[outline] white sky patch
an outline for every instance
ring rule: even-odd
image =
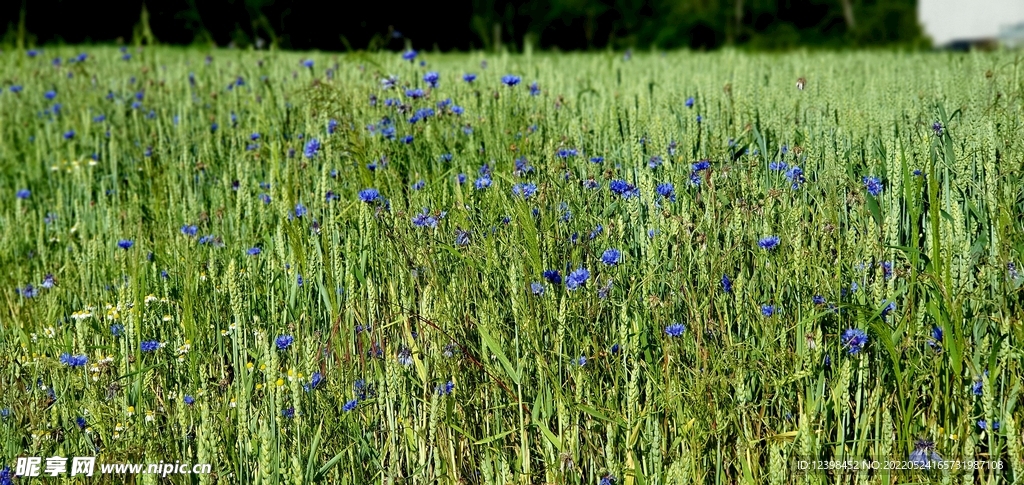
[[[924,30],[932,39],[934,45],[939,46],[955,40],[961,40],[997,37],[1003,29],[1024,22],[1024,0],[918,0],[918,19]]]

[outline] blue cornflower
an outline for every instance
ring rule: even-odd
[[[250,256],[256,256],[260,254],[262,250],[258,247],[252,247],[247,250],[247,254]]]
[[[306,59],[301,62],[302,65],[307,68],[312,69],[314,65],[314,61],[311,59]]]
[[[457,246],[467,246],[470,242],[470,231],[466,231],[461,229],[456,229],[456,236],[455,240]]]
[[[848,348],[849,355],[855,355],[859,353],[868,342],[868,335],[862,330],[854,328],[845,330],[842,336],[843,347]]]
[[[290,407],[282,410],[282,417],[289,419],[293,419],[295,415],[295,411],[294,406]]]
[[[943,338],[943,331],[941,327],[935,326],[931,331],[931,337],[928,341],[927,344],[937,351],[941,350],[941,345]]]
[[[28,199],[31,195],[31,191],[28,189],[20,189],[15,194],[18,199],[23,199],[21,200]]]
[[[673,324],[666,326],[664,330],[666,334],[672,337],[679,337],[684,333],[686,329],[685,325],[678,323],[673,323]]]
[[[557,270],[546,270],[542,272],[542,277],[550,283],[554,285],[560,284],[562,282],[562,278],[560,274]]]
[[[600,183],[592,177],[582,181],[583,186],[588,189],[594,190],[600,188]]]
[[[182,234],[190,237],[194,237],[197,233],[198,228],[194,225],[183,225],[180,230]]]
[[[343,406],[342,410],[345,412],[350,412],[356,409],[356,408],[358,404],[358,400],[357,399],[353,399],[351,400],[346,402]]]
[[[145,341],[141,342],[140,346],[140,350],[144,352],[154,352],[160,348],[160,343],[154,339],[149,341]]]
[[[468,83],[472,83],[476,78],[476,74],[471,73],[467,73],[462,76],[463,81]]]
[[[759,240],[758,244],[762,249],[769,250],[773,250],[777,248],[781,241],[779,237],[773,235],[764,237]]]
[[[882,193],[884,187],[882,182],[876,177],[866,177],[866,176],[862,179],[866,189],[870,195],[877,197]]]
[[[650,169],[654,169],[659,167],[662,165],[663,161],[661,157],[657,155],[655,155],[650,158],[648,162],[648,166]]]
[[[616,477],[612,475],[609,474],[602,476],[600,480],[598,485],[614,485],[617,481]],[[627,51],[626,55],[624,56],[624,60],[628,60],[631,56],[630,51]]]
[[[556,154],[559,158],[567,158],[571,156],[578,156],[578,150],[571,148],[565,149],[567,148],[562,148],[557,151]]]
[[[449,381],[436,387],[438,395],[450,395],[453,391],[455,386],[452,381]]]
[[[516,175],[520,175],[528,173],[533,171],[535,169],[529,163],[525,157],[518,157],[514,162],[514,172]]]
[[[721,279],[721,283],[722,291],[727,294],[732,292],[732,282],[727,275],[723,274]]]
[[[588,270],[581,267],[570,273],[566,278],[565,285],[568,290],[574,290],[585,284],[589,278],[590,274]]]
[[[194,404],[195,402],[195,398],[190,395],[185,395],[187,396],[184,396],[183,400],[185,404],[190,406]]]
[[[293,336],[285,334],[282,334],[275,339],[275,343],[276,347],[280,350],[284,350],[288,348],[292,344],[294,340]]]
[[[803,170],[799,166],[794,166],[785,172],[785,176],[788,178],[791,183],[791,187],[794,191],[799,188],[800,184],[804,183],[806,180],[803,174]]]
[[[250,135],[250,140],[255,141],[259,139],[261,135],[257,132],[255,132]]]
[[[113,337],[118,337],[124,334],[124,326],[121,324],[113,324],[110,328],[111,333]]]
[[[577,365],[581,367],[586,365],[588,359],[584,356],[580,356],[576,361]]]
[[[210,129],[211,133],[216,132],[219,126],[218,123],[214,122],[211,125]]]
[[[529,199],[537,193],[537,186],[532,183],[520,183],[513,186],[512,190],[512,194],[516,196],[520,196],[524,199]]]
[[[464,184],[466,180],[467,177],[465,173],[459,173],[457,176],[457,180],[460,185]]]
[[[883,275],[885,279],[890,279],[893,275],[892,262],[888,261],[884,261],[879,264],[883,270]]]
[[[611,266],[617,265],[621,258],[621,253],[618,249],[610,248],[603,252],[601,259],[604,264]]]
[[[589,236],[589,240],[593,240],[603,232],[603,225],[599,224],[595,226],[595,228],[590,232]]]
[[[412,184],[411,187],[412,190],[422,190],[425,186],[425,181],[421,179]]]
[[[460,106],[456,105],[457,106],[452,106],[451,111],[456,115],[460,115],[464,113],[464,109]],[[465,134],[469,134],[472,132],[470,127],[470,132]],[[462,129],[465,133],[466,129],[466,128]]]
[[[402,143],[407,144],[411,144],[415,138],[411,135],[407,135],[401,138]]]
[[[74,138],[75,136],[75,131],[73,130],[67,130],[69,131],[65,132],[63,136],[65,140],[70,140]]]
[[[815,305],[822,305],[826,303],[826,298],[821,295],[814,295],[812,298],[812,303]]]
[[[613,280],[609,279],[606,284],[598,289],[598,297],[602,299],[607,299],[613,287]]]
[[[131,240],[126,239],[122,239],[117,242],[118,247],[123,248],[121,249],[127,250],[131,248],[134,244],[135,243]]]
[[[491,186],[492,181],[489,175],[484,175],[476,179],[475,184],[475,189],[481,190]]]
[[[445,162],[449,162],[453,159],[453,155],[450,153],[444,153],[446,154],[442,154],[439,158],[440,161]]]
[[[422,212],[415,215],[412,219],[412,224],[418,227],[425,227],[436,228],[438,224],[438,219],[433,216],[429,214],[428,208],[423,208]]]
[[[324,379],[320,372],[314,372],[311,377],[309,383],[303,385],[303,389],[307,392],[318,388],[322,383]]]
[[[55,285],[55,281],[53,276],[52,274],[49,274],[45,275],[44,279],[40,286],[47,289],[51,288]]]
[[[604,157],[600,156],[590,157],[590,162],[597,164],[599,164],[603,162],[604,161]]]
[[[270,204],[271,200],[271,197],[267,194],[263,193],[258,196],[258,198],[265,204]]]
[[[783,171],[787,170],[788,166],[787,162],[781,161],[774,161],[769,163],[769,169],[773,171]]]
[[[86,365],[88,361],[88,357],[84,354],[80,355],[73,355],[66,353],[62,353],[59,359],[62,364],[68,367],[81,367]]]
[[[673,202],[677,199],[676,198],[673,184],[669,182],[664,183],[660,184],[656,187],[656,192],[662,197],[668,199]]]
[[[916,440],[914,451],[910,452],[909,459],[910,463],[914,464],[917,468],[931,468],[938,465],[943,462],[943,458],[934,451],[934,442],[926,440]]]
[[[923,174],[923,173],[920,169],[917,169],[913,170],[913,175],[916,176],[922,176]]]
[[[706,170],[710,167],[710,160],[703,160],[693,163],[691,167],[693,172],[698,172]]]
[[[501,82],[507,86],[511,87],[515,86],[521,82],[521,77],[513,75],[509,74],[511,75],[506,75],[502,77]]]
[[[944,128],[942,123],[938,121],[937,121],[933,123],[932,128],[936,136],[940,136],[943,134]]]
[[[532,83],[531,83],[529,87],[529,92],[531,96],[535,96],[539,95],[541,91],[537,82],[536,81]]]
[[[381,79],[382,88],[386,90],[396,88],[398,81],[398,76],[391,75]],[[386,106],[392,106],[387,101],[391,101],[390,99],[385,102]],[[393,100],[396,102],[398,100]]]
[[[425,92],[422,89],[417,88],[413,89],[405,90],[405,95],[410,98],[417,99],[421,98],[425,96]]]
[[[208,244],[214,241],[215,237],[212,235],[204,235],[198,239],[198,244],[203,245]]]
[[[86,428],[88,423],[84,417],[78,416],[75,420],[76,425],[81,429],[85,429]]]
[[[98,115],[93,118],[93,122],[98,123],[105,122],[106,118],[105,114],[102,114]]]
[[[48,90],[44,94],[45,99],[49,100],[53,100],[57,95],[56,91],[52,90]]]
[[[316,155],[320,148],[320,142],[316,138],[312,138],[306,143],[303,154],[307,158],[312,158]]]
[[[407,61],[412,62],[416,57],[418,53],[415,50],[409,49],[402,54],[402,58]]]
[[[688,108],[692,108],[694,105],[694,98],[689,96],[685,102],[686,107]]]
[[[24,88],[20,85],[13,85],[8,89],[13,93],[20,93],[23,89]]]
[[[983,378],[977,378],[972,385],[972,393],[979,396],[983,394]],[[984,376],[988,377],[989,373],[988,370],[984,370]]]
[[[438,72],[432,71],[426,73],[423,77],[423,81],[429,84],[433,88],[437,88],[440,76]]]
[[[772,305],[766,304],[761,304],[761,311],[762,315],[766,317],[770,317],[774,315],[776,311],[776,307]]]
[[[398,352],[397,357],[397,361],[401,364],[405,366],[411,366],[414,362],[412,356],[412,350],[406,347],[401,347]]]
[[[300,218],[307,214],[308,210],[306,206],[304,206],[301,202],[296,204],[294,212],[296,217]]]
[[[38,295],[38,291],[32,284],[27,284],[24,288],[16,289],[16,292],[20,294],[23,298],[33,298]]]
[[[327,133],[330,134],[334,134],[337,128],[338,124],[338,122],[334,119],[330,119],[328,122],[327,129]]]
[[[360,191],[358,195],[360,200],[365,203],[371,203],[380,200],[380,194],[378,190],[374,188],[368,188]]]
[[[545,291],[545,288],[541,282],[532,282],[530,285],[531,291],[534,295],[539,296],[543,295]]]
[[[639,195],[638,190],[632,185],[623,180],[618,179],[610,181],[609,188],[612,192],[625,198],[631,198]]]

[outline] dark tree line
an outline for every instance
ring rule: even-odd
[[[27,46],[50,43],[155,42],[178,44],[198,43],[246,47],[252,45],[297,49],[336,50],[402,48],[410,41],[415,48],[448,50],[491,49],[521,50],[529,46],[546,49],[675,48],[713,49],[730,44],[760,49],[777,49],[798,46],[822,46],[923,45],[922,32],[916,21],[916,0],[534,0],[515,2],[492,0],[457,0],[441,2],[327,2],[304,0],[138,0],[109,4],[70,0],[0,1],[0,22],[8,27],[2,44]]]

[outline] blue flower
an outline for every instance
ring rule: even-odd
[[[401,141],[405,144],[411,144],[415,138],[411,135],[407,135],[403,137],[402,136]]]
[[[535,96],[539,95],[541,91],[537,82],[536,81],[532,83],[531,83],[529,87],[529,92],[531,96]]]
[[[598,485],[614,485],[617,481],[616,477],[612,475],[608,474],[601,477]],[[629,60],[631,56],[630,50],[629,52],[628,50],[624,57],[624,60]]]
[[[572,272],[566,277],[565,286],[569,291],[575,290],[586,283],[589,278],[590,274],[588,270],[581,267]]]
[[[54,278],[52,274],[48,274],[46,275],[45,275],[44,279],[40,286],[47,289],[52,288],[55,284]]]
[[[788,168],[788,164],[783,161],[774,161],[769,163],[769,169],[773,171],[784,171]]]
[[[589,236],[589,240],[593,240],[594,239],[603,232],[603,225],[599,224],[595,226],[595,228],[590,232]]]
[[[303,389],[307,392],[319,388],[323,381],[324,380],[322,374],[319,372],[314,372],[311,377],[309,383],[303,385]]]
[[[586,365],[588,359],[584,356],[580,356],[576,361],[577,365],[581,367]]]
[[[545,291],[545,288],[541,282],[532,282],[530,285],[531,291],[534,295],[539,296],[543,295]]]
[[[814,295],[812,298],[812,303],[815,305],[822,305],[826,303],[826,298],[821,295]]]
[[[673,324],[666,326],[664,330],[666,334],[672,337],[679,337],[684,333],[686,329],[685,325],[678,323],[673,323]]]
[[[314,61],[310,59],[306,59],[301,62],[302,65],[307,68],[312,69],[314,65]]]
[[[453,382],[449,380],[449,381],[436,387],[438,395],[450,395],[453,391],[455,386]]]
[[[618,249],[610,248],[603,252],[601,259],[604,264],[611,266],[617,265],[621,258],[621,253]]]
[[[294,339],[291,335],[283,334],[278,336],[275,340],[275,346],[280,350],[285,350],[293,343]]]
[[[476,189],[481,190],[491,186],[492,181],[489,175],[483,175],[476,180],[474,185]]]
[[[439,72],[431,71],[426,73],[423,77],[423,81],[429,84],[433,88],[437,88],[439,80]]]
[[[462,76],[463,81],[468,83],[472,83],[476,78],[476,74],[471,73],[467,73]]]
[[[320,148],[320,142],[315,138],[309,140],[305,146],[303,154],[307,158],[312,158],[316,155]]]
[[[650,158],[648,162],[648,166],[650,169],[654,169],[659,167],[662,165],[663,161],[661,157],[657,155],[655,155]]]
[[[868,342],[868,335],[862,330],[854,328],[850,328],[843,332],[842,339],[843,347],[848,349],[849,355],[855,355],[859,353]]]
[[[943,458],[934,451],[934,442],[926,440],[916,440],[914,451],[910,452],[909,459],[910,463],[914,464],[917,468],[931,468],[938,465],[943,462]]]
[[[154,352],[160,348],[160,342],[153,340],[145,341],[141,342],[140,346],[140,350],[144,352]]]
[[[87,426],[87,422],[85,418],[80,416],[75,419],[75,421],[76,425],[81,429],[85,429]]]
[[[877,197],[882,193],[884,187],[882,182],[876,177],[866,177],[866,176],[862,179],[866,189],[870,195]]]
[[[626,199],[636,197],[640,194],[637,188],[623,180],[616,179],[611,181],[608,188],[614,193],[621,196]]]
[[[656,187],[656,192],[662,197],[668,199],[673,202],[677,199],[676,198],[673,184],[669,182],[664,183],[660,184]]]
[[[603,162],[604,161],[604,157],[600,156],[590,157],[590,162],[597,164],[599,164]]]
[[[457,176],[457,180],[460,185],[464,184],[467,178],[465,173],[459,173]]]
[[[365,203],[371,203],[380,200],[380,194],[378,190],[374,188],[368,188],[360,191],[358,195],[360,200]]]
[[[465,246],[469,245],[470,241],[470,231],[466,231],[461,229],[456,229],[456,246]]]
[[[20,189],[15,194],[18,199],[23,199],[21,200],[28,199],[31,195],[31,191],[28,189]]]
[[[123,248],[121,249],[127,250],[131,248],[134,244],[135,243],[131,240],[126,239],[122,239],[117,242],[118,247]]]
[[[937,121],[933,123],[932,128],[936,136],[940,136],[943,134],[944,128],[942,123],[938,121]]]
[[[502,77],[501,82],[507,86],[511,87],[515,86],[521,82],[521,77],[513,75],[509,74],[511,75],[506,75]]]
[[[289,419],[293,419],[295,415],[295,411],[294,406],[290,407],[282,410],[282,417]]]
[[[406,347],[401,347],[398,352],[397,357],[397,361],[401,364],[405,366],[411,366],[414,362],[412,356],[412,350]]]
[[[759,247],[766,250],[773,250],[777,248],[781,241],[779,237],[774,235],[761,238],[758,243]]]
[[[710,161],[706,160],[704,160],[693,163],[691,167],[693,172],[698,172],[706,170],[710,167]]]
[[[183,225],[180,230],[182,234],[187,236],[194,237],[197,233],[198,228],[194,225]]]
[[[516,196],[520,196],[524,199],[528,199],[535,195],[537,191],[537,186],[532,183],[520,183],[513,186],[512,190],[512,194]]]
[[[195,402],[195,398],[189,395],[185,395],[187,396],[184,396],[183,400],[185,404],[190,406],[194,404]]]
[[[13,85],[9,88],[11,93],[20,93],[23,89],[24,88],[20,85]]]
[[[247,250],[247,254],[250,256],[256,256],[260,254],[262,250],[258,247],[252,247]]]
[[[762,315],[766,317],[770,317],[774,315],[776,311],[775,306],[767,304],[761,304],[761,311]]]
[[[732,283],[727,275],[723,274],[721,279],[721,283],[722,291],[727,294],[732,292]]]
[[[75,135],[75,131],[74,130],[70,130],[66,132],[65,132],[63,136],[65,140],[69,140],[73,139]]]
[[[578,150],[571,148],[565,149],[567,148],[563,148],[556,151],[556,156],[563,159],[567,158],[571,156],[578,156]]]
[[[49,100],[53,100],[57,95],[57,93],[53,90],[49,90],[44,93],[44,95],[45,99]]]
[[[421,89],[418,88],[414,89],[410,89],[405,91],[405,95],[410,98],[414,99],[418,99],[424,97],[426,93]]]
[[[402,58],[407,61],[412,62],[416,57],[418,53],[415,50],[409,49],[402,54]]]
[[[795,190],[799,188],[800,184],[804,183],[806,179],[803,174],[803,170],[797,166],[793,166],[784,174],[789,180],[791,184],[791,188]]]
[[[692,108],[694,105],[694,98],[689,96],[685,102],[686,107],[688,108]]]
[[[560,284],[562,282],[562,278],[560,274],[557,270],[546,270],[542,272],[542,277],[550,283],[554,285]]]
[[[428,208],[423,208],[422,212],[415,215],[412,219],[412,224],[418,227],[425,227],[436,228],[438,224],[438,219],[433,216],[429,214]]]
[[[73,355],[66,353],[62,353],[59,359],[62,364],[68,367],[81,367],[86,365],[88,361],[88,357],[84,354],[80,355]]]
[[[308,209],[301,202],[296,204],[294,212],[296,217],[298,218],[302,217],[308,213]]]
[[[103,114],[99,114],[101,115],[98,115],[93,118],[93,122],[98,123],[100,123],[106,120],[106,116]]]

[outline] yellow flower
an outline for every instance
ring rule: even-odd
[[[279,387],[284,385],[284,380],[280,378],[276,381],[277,386]]]

